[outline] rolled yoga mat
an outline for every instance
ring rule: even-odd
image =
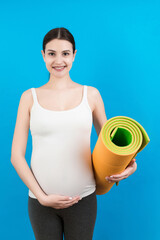
[[[96,183],[96,194],[101,195],[107,193],[112,187],[115,183],[109,183],[104,177],[109,176],[123,172],[132,159],[136,157],[137,153],[141,151],[148,144],[150,140],[146,132],[142,126],[138,122],[131,118],[123,116],[118,116],[110,119],[106,121],[102,127],[92,154],[92,161],[93,167]]]

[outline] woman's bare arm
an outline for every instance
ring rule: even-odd
[[[93,123],[96,130],[98,137],[102,127],[107,120],[107,117],[106,116],[104,104],[101,96],[98,90],[99,89],[93,88],[92,91],[92,96],[94,100],[94,104],[93,119]]]
[[[30,89],[29,89],[22,93],[19,104],[17,116],[12,143],[11,154],[11,162],[13,166],[17,172],[19,176],[25,184],[33,193],[35,195],[39,202],[43,204],[46,195],[43,191],[39,185],[27,163],[25,157],[26,148],[28,137],[29,128],[30,120],[29,107],[31,104],[32,98]]]

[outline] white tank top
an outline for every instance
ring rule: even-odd
[[[92,124],[92,112],[87,99],[87,86],[84,84],[83,93],[83,97],[81,103],[74,108],[62,111],[55,111],[44,108],[39,104],[36,93],[35,88],[31,88],[33,99],[34,100],[30,115],[30,128],[32,139],[31,171],[42,189],[47,195],[52,194],[56,194],[73,197],[77,195],[81,196],[82,198],[89,195],[95,191],[96,186],[91,158],[90,139]],[[36,198],[34,195],[29,188],[29,197]]]

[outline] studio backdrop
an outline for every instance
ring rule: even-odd
[[[116,1],[106,0],[94,1],[75,1],[71,0],[65,1],[30,1],[25,2],[21,1],[9,1],[0,3],[0,39],[1,45],[0,56],[0,94],[1,112],[0,125],[1,135],[0,144],[1,148],[0,175],[1,190],[0,205],[0,233],[1,239],[8,240],[12,239],[21,240],[34,240],[34,235],[30,224],[27,207],[28,195],[28,189],[18,175],[11,163],[11,148],[20,97],[24,91],[33,87],[37,88],[47,83],[49,76],[41,54],[43,38],[48,31],[57,27],[65,27],[72,33],[75,39],[77,52],[70,74],[71,79],[79,84],[96,87],[103,98],[107,119],[117,116],[125,116],[135,119],[145,128],[150,138],[150,142],[144,150],[136,156],[137,168],[135,173],[124,180],[120,181],[118,186],[114,185],[108,193],[101,195],[97,195],[98,208],[93,240],[136,240],[160,240],[159,220],[160,210],[159,204],[160,200],[160,176],[159,171],[160,167],[159,154],[160,144],[159,137],[160,101],[159,97],[160,87],[160,1],[136,1]],[[25,159],[30,167],[32,147],[31,134],[29,130]],[[91,136],[91,150],[92,152],[98,137],[93,125]]]

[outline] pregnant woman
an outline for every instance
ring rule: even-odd
[[[65,240],[92,240],[97,213],[96,185],[92,167],[91,157],[90,140],[92,121],[98,136],[102,126],[107,121],[103,101],[99,92],[95,87],[78,84],[71,79],[69,74],[76,54],[74,36],[65,28],[56,28],[49,31],[44,37],[42,54],[46,67],[50,74],[48,82],[39,88],[31,88],[23,92],[20,99],[12,144],[11,161],[19,176],[29,189],[28,200],[28,211],[30,220],[36,240],[62,240],[64,235]],[[121,174],[110,176],[106,176],[106,181],[117,182],[128,177],[135,172],[137,165],[134,159]],[[32,147],[31,166],[30,169],[25,159],[25,155],[29,129],[30,129],[32,137]]]

